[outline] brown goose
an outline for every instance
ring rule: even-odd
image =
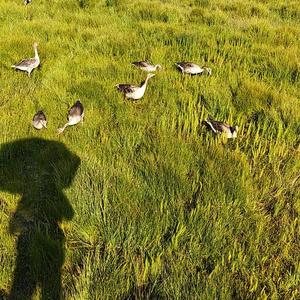
[[[47,122],[46,117],[43,111],[38,111],[34,116],[32,122],[33,127],[38,130],[41,130],[43,128],[47,128]]]
[[[157,70],[162,68],[160,64],[158,64],[154,65],[150,63],[147,61],[139,61],[135,62],[132,62],[132,66],[133,65],[138,68],[144,71],[149,72],[153,72],[157,71]]]
[[[204,74],[205,70],[207,74],[207,75],[211,75],[212,71],[210,68],[203,66],[205,67],[200,67],[200,66],[194,63],[190,62],[177,62],[179,63],[175,63],[175,64],[179,70],[183,73],[184,73],[192,75],[197,75]]]
[[[116,87],[118,90],[124,94],[124,98],[133,99],[133,100],[137,100],[143,97],[144,94],[147,86],[148,80],[152,77],[156,75],[152,73],[149,73],[146,78],[146,80],[142,82],[140,86],[136,86],[128,84],[117,84]]]
[[[12,66],[12,68],[16,68],[15,69],[27,72],[29,77],[30,77],[32,71],[39,66],[40,62],[40,60],[37,49],[38,45],[37,43],[34,43],[33,47],[34,47],[35,56],[36,57],[23,60],[20,62]]]
[[[228,125],[220,121],[213,120],[211,117],[207,117],[209,118],[204,122],[213,130],[214,133],[224,134],[228,137],[226,138],[236,138],[237,136],[238,126],[233,127],[233,126]]]
[[[78,99],[75,104],[72,106],[68,112],[68,116],[67,117],[68,121],[63,127],[58,129],[58,133],[60,134],[64,131],[67,126],[70,126],[78,124],[80,121],[83,122],[84,114],[84,108],[82,104]]]

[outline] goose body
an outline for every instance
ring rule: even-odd
[[[135,62],[131,62],[133,63],[131,64],[138,68],[144,71],[149,72],[153,72],[157,71],[157,70],[162,68],[161,65],[158,64],[154,65],[150,63],[147,61],[139,61]]]
[[[35,57],[33,58],[25,59],[11,67],[15,68],[15,69],[27,72],[29,77],[30,77],[32,71],[40,65],[40,59],[38,54],[37,45],[38,47],[37,43],[34,43],[34,47]]]
[[[43,128],[47,128],[47,122],[46,117],[43,111],[38,111],[34,116],[32,122],[33,127],[38,130],[41,130]]]
[[[205,122],[213,131],[215,133],[224,134],[228,137],[226,138],[236,138],[237,136],[238,127],[236,126],[231,126],[220,121],[213,120],[213,119],[209,117]]]
[[[68,121],[63,127],[58,129],[58,133],[60,134],[61,133],[65,130],[66,127],[75,125],[79,123],[81,120],[83,123],[84,112],[84,108],[82,104],[78,99],[76,102],[70,109],[67,116]]]
[[[116,87],[118,90],[124,94],[124,98],[126,98],[136,100],[141,99],[144,95],[147,85],[148,81],[151,77],[155,76],[155,74],[149,73],[147,76],[145,81],[141,83],[141,85],[140,86],[136,86],[128,84],[117,84]]]
[[[197,75],[204,74],[206,71],[207,75],[211,75],[212,72],[210,68],[206,67],[201,67],[198,65],[194,63],[190,62],[179,62],[175,64],[179,70],[183,73],[189,74],[192,75]]]

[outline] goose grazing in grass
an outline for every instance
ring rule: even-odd
[[[194,63],[190,62],[178,62],[180,63],[175,63],[175,64],[179,70],[183,73],[189,74],[192,75],[197,75],[204,74],[205,71],[208,74],[206,75],[211,75],[212,71],[210,68],[203,66],[205,67],[200,67],[200,66]]]
[[[80,121],[83,122],[84,112],[84,108],[82,104],[78,99],[75,104],[72,106],[68,112],[68,116],[67,117],[68,121],[63,127],[58,129],[58,133],[60,134],[64,131],[67,126],[70,126],[78,124]]]
[[[26,5],[30,4],[32,0],[24,0],[24,4]]]
[[[38,111],[34,116],[32,122],[33,127],[38,130],[41,130],[43,128],[47,128],[47,122],[46,117],[43,111]]]
[[[210,116],[205,122],[213,131],[214,133],[225,134],[226,134],[227,138],[236,138],[237,136],[238,126],[233,127],[222,122],[213,120]]]
[[[12,66],[15,69],[27,72],[29,77],[30,77],[32,71],[40,65],[40,60],[37,49],[38,45],[37,43],[34,43],[33,47],[34,47],[35,56],[36,57],[23,60],[20,62]]]
[[[140,86],[136,86],[128,84],[117,84],[116,87],[118,90],[124,94],[124,99],[126,98],[130,99],[137,100],[143,97],[144,94],[147,86],[148,80],[152,77],[156,75],[152,73],[149,73],[146,78],[146,80],[142,82]]]
[[[135,62],[132,62],[132,66],[133,65],[138,68],[144,71],[149,72],[154,72],[158,70],[158,69],[162,69],[161,65],[159,64],[154,65],[150,63],[147,61],[139,61]]]

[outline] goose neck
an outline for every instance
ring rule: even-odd
[[[147,77],[143,83],[141,87],[146,87],[149,79],[149,77]]]
[[[35,57],[37,59],[39,59],[38,51],[37,47],[34,47]]]

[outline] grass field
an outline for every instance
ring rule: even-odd
[[[0,206],[0,299],[97,299],[300,299],[300,246],[299,229],[300,193],[300,7],[298,1],[270,0],[152,0],[34,0],[25,8],[22,0],[0,1]],[[147,59],[164,66],[150,82],[144,97],[139,103],[125,102],[113,86],[118,83],[138,83],[145,78],[145,73],[132,67],[129,62]],[[238,139],[228,140],[207,130],[201,123],[209,115],[239,127]],[[85,108],[85,121],[58,136],[56,130],[65,123],[67,110],[79,97]],[[32,45],[36,41],[39,45],[41,67],[33,72],[31,78],[10,68],[22,58],[33,57]],[[175,69],[174,62],[187,60],[212,67],[212,76],[184,76]],[[33,114],[42,108],[48,117],[48,129],[36,132],[31,125]],[[19,286],[12,288],[14,280],[19,280]]]

